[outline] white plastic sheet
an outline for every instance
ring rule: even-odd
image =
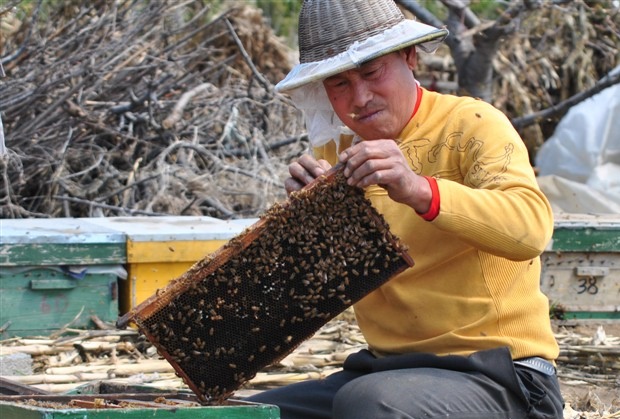
[[[536,155],[536,164],[539,174],[539,185],[550,200],[556,212],[607,213],[620,213],[620,85],[616,84],[571,108],[558,125],[553,135],[543,145]],[[614,69],[612,73],[620,72],[620,66]]]

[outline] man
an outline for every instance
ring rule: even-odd
[[[548,314],[548,301],[539,289],[540,255],[552,235],[553,221],[549,204],[538,188],[525,146],[505,116],[486,102],[427,91],[414,78],[417,48],[431,52],[448,32],[405,19],[392,0],[304,0],[299,20],[300,63],[276,88],[289,93],[304,113],[315,156],[305,155],[289,167],[291,177],[284,183],[288,192],[298,190],[337,163],[342,163],[349,184],[364,189],[367,196],[389,224],[391,229],[408,247],[416,265],[400,274],[356,304],[354,311],[369,348],[347,358],[343,370],[322,380],[304,382],[257,394],[249,400],[280,406],[282,418],[562,418],[563,403],[553,363],[558,353]]]

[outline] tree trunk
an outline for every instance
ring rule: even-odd
[[[521,10],[521,6],[516,4],[506,11],[504,15],[495,22],[481,23],[468,7],[470,0],[440,0],[449,9],[449,15],[445,23],[429,12],[414,0],[396,0],[400,5],[418,18],[421,22],[437,27],[446,27],[451,32],[445,42],[450,49],[457,70],[458,80],[458,94],[463,95],[477,97],[488,102],[492,102],[493,94],[493,60],[498,49],[501,38],[514,30],[513,16]]]

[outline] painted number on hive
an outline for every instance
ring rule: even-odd
[[[586,277],[578,279],[578,284],[579,282],[577,294],[583,294],[585,293],[593,295],[597,294],[599,289],[598,288],[597,281],[596,277],[590,276],[592,277]]]
[[[55,312],[53,313],[65,312],[69,306],[69,302],[66,295],[60,294],[50,299],[46,296],[42,296],[40,304],[40,311],[45,314]]]

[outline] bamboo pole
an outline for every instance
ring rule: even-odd
[[[154,359],[152,360],[146,360],[131,364],[127,364],[111,365],[107,364],[91,365],[81,365],[65,367],[55,367],[46,369],[46,374],[74,374],[81,371],[95,372],[102,371],[107,371],[112,372],[117,376],[127,376],[142,373],[167,372],[174,372],[174,370],[170,364],[165,360],[161,359]]]

